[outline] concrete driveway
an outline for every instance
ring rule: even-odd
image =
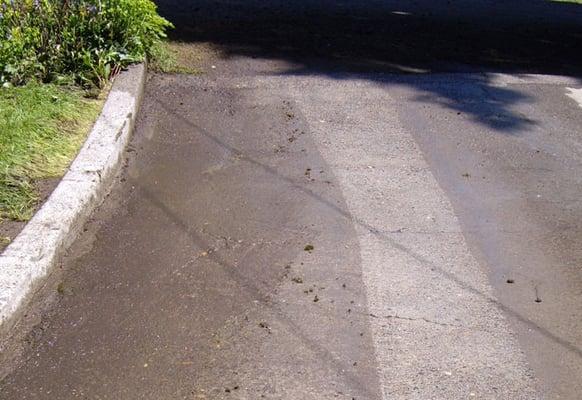
[[[151,74],[126,168],[113,191],[66,258],[54,284],[38,295],[35,306],[13,341],[13,357],[0,386],[1,399],[464,399],[577,399],[582,387],[582,202],[582,81],[577,78],[581,7],[543,2],[366,2],[192,2],[159,1],[161,11],[177,23],[176,37],[195,54],[201,76]]]

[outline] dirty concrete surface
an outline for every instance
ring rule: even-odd
[[[0,399],[228,399],[461,399],[577,399],[582,386],[582,274],[580,270],[582,221],[581,106],[566,94],[582,85],[577,77],[580,7],[533,1],[526,2],[464,1],[443,2],[159,1],[160,10],[178,25],[174,37],[201,54],[195,67],[204,71],[200,76],[151,74],[126,166],[111,194],[71,250],[52,283],[37,295],[32,309],[10,341],[10,363],[3,364]],[[528,33],[514,29],[528,24]]]

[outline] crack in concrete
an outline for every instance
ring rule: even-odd
[[[378,316],[374,314],[370,313],[369,316],[373,318],[397,319],[401,320],[412,321],[424,321],[424,322],[441,326],[460,328],[465,328],[464,326],[460,325],[453,324],[434,321],[424,317],[419,317],[417,318],[400,316],[395,314],[393,315]]]

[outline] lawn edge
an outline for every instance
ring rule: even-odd
[[[44,204],[0,256],[0,332],[5,332],[11,328],[18,319],[21,310],[25,308],[34,292],[57,264],[64,253],[77,237],[87,219],[109,191],[114,178],[122,166],[123,154],[130,139],[144,90],[147,68],[146,63],[131,66],[116,77],[102,110],[84,144],[63,178]]]

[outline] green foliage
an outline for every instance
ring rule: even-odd
[[[18,85],[34,79],[46,82],[60,80],[71,75],[80,83],[102,86],[113,73],[131,63],[141,61],[151,54],[152,49],[165,37],[165,30],[171,27],[170,23],[158,15],[155,4],[150,0],[0,0],[0,85]]]

